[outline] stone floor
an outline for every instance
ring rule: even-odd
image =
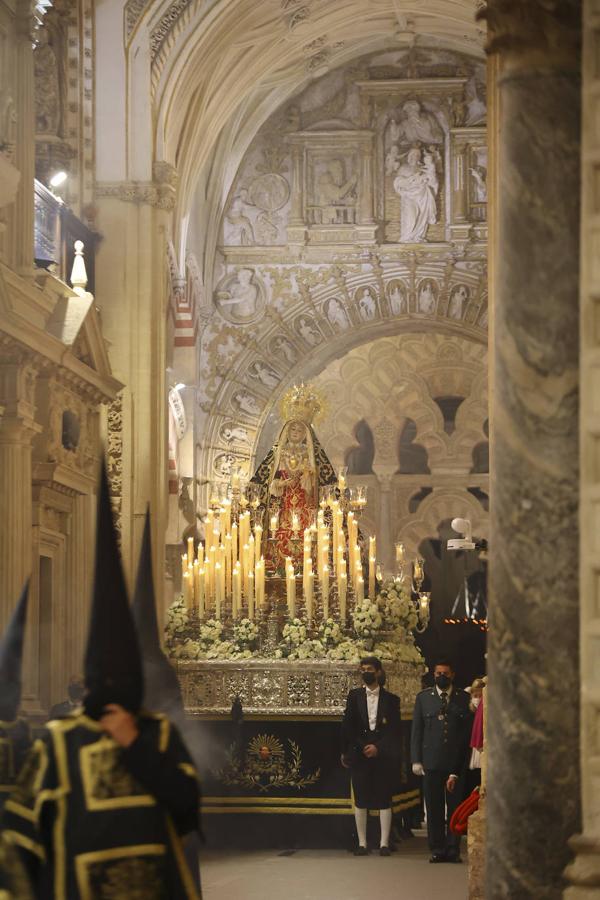
[[[467,900],[467,862],[460,865],[431,865],[428,861],[429,854],[424,837],[417,837],[405,843],[389,859],[374,853],[365,858],[355,857],[342,850],[301,850],[285,855],[277,851],[204,852],[201,856],[203,900],[269,900],[274,897],[289,900],[362,900],[374,896],[389,897],[398,900]]]

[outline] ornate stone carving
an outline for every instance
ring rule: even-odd
[[[169,211],[173,210],[175,203],[175,193],[171,185],[159,185],[149,182],[97,182],[95,188],[96,198],[112,198],[141,205],[145,204]]]
[[[123,396],[121,391],[108,408],[108,429],[106,455],[108,474],[115,527],[119,535],[121,534],[122,522],[123,457],[123,436],[122,432],[123,422]]]
[[[223,318],[234,324],[247,324],[255,321],[262,316],[266,302],[266,292],[263,282],[251,268],[240,268],[237,272],[227,275],[219,284],[215,292],[215,302]]]
[[[128,42],[147,4],[147,0],[128,0],[125,7],[125,33],[127,42]]]
[[[176,0],[169,8],[158,24],[153,30],[150,39],[151,57],[153,61],[160,51],[162,46],[173,27],[185,10],[192,4],[193,0]]]
[[[539,65],[578,70],[581,51],[581,0],[529,0],[525,3],[515,0],[488,0],[487,4],[477,12],[478,19],[486,19],[488,27],[488,39],[486,47],[488,53],[501,53],[512,68],[534,68]]]

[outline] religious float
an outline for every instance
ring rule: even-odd
[[[187,716],[193,718],[202,755],[203,813],[210,818],[210,842],[254,846],[341,846],[350,841],[352,805],[349,775],[340,763],[340,723],[348,690],[360,684],[358,661],[371,652],[384,662],[387,688],[401,696],[402,744],[394,802],[395,813],[420,808],[419,784],[411,774],[409,751],[410,718],[425,666],[414,641],[414,631],[424,631],[429,621],[429,595],[421,590],[424,575],[422,559],[409,563],[402,544],[396,545],[396,572],[384,576],[377,562],[375,537],[364,538],[359,521],[367,500],[364,487],[349,487],[343,470],[336,475],[311,424],[323,406],[311,388],[302,384],[288,391],[282,403],[283,427],[276,443],[246,485],[235,472],[224,494],[213,499],[204,522],[203,540],[190,538],[182,558],[183,594],[168,610],[165,646],[178,672]]]

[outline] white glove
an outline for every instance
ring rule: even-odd
[[[414,775],[419,776],[424,776],[425,772],[422,763],[413,763],[412,766],[412,771]]]

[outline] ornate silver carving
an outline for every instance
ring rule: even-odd
[[[192,716],[229,715],[234,697],[239,696],[246,714],[312,715],[321,716],[342,715],[348,691],[360,684],[357,664],[351,663],[336,663],[321,661],[304,661],[300,662],[256,660],[207,660],[198,662],[180,661],[175,663],[180,681],[187,714]],[[400,696],[402,709],[405,714],[412,709],[416,695],[421,688],[422,665],[410,663],[385,663],[388,689]]]

